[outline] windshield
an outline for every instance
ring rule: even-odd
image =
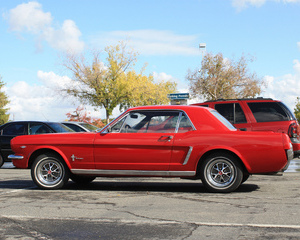
[[[221,122],[230,130],[236,130],[236,128],[225,118],[219,113],[215,110],[212,110],[211,113]]]
[[[49,126],[54,129],[54,131],[58,133],[67,132],[74,132],[73,130],[62,124],[58,123],[48,123]]]

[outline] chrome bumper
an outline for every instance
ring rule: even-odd
[[[287,169],[289,166],[290,162],[294,157],[294,155],[293,148],[291,148],[286,151],[287,159],[287,163],[283,169],[281,170],[283,171],[287,170]]]
[[[12,154],[8,156],[8,159],[15,160],[21,160],[25,157],[24,156],[16,155]]]

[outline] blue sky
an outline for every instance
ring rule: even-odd
[[[0,24],[0,74],[6,85],[5,90],[11,102],[9,106],[12,120],[42,120],[61,121],[66,119],[66,113],[75,110],[79,103],[72,100],[59,97],[55,92],[57,85],[63,84],[70,76],[60,65],[59,55],[69,50],[80,53],[88,49],[101,49],[118,41],[129,39],[129,44],[139,53],[137,70],[147,61],[147,73],[153,73],[157,80],[166,79],[176,81],[180,92],[188,92],[188,84],[185,79],[188,69],[200,68],[201,54],[198,43],[206,43],[206,51],[216,54],[222,52],[225,57],[238,59],[243,55],[254,57],[255,61],[249,65],[250,70],[254,71],[268,83],[261,96],[282,100],[292,109],[300,92],[300,0],[150,0],[105,1],[99,0],[58,0],[36,1],[0,0],[1,19]],[[95,112],[93,108],[86,106],[93,116],[104,118],[104,109]]]

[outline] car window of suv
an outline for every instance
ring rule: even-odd
[[[288,121],[289,117],[285,110],[282,107],[278,102],[249,102],[248,105],[254,116],[257,122],[263,122],[282,121]]]
[[[13,123],[3,129],[1,132],[1,135],[25,135],[26,124],[22,123]]]
[[[242,109],[239,103],[227,103],[225,104],[215,104],[215,109],[231,123],[233,124],[246,123],[246,118]]]

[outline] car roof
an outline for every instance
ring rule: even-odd
[[[267,98],[260,97],[256,98],[242,98],[238,99],[240,98],[234,99],[225,99],[209,100],[204,102],[204,103],[215,102],[220,102],[235,101],[274,101],[278,102],[280,100],[274,100],[271,98]]]
[[[30,121],[25,120],[21,121],[10,121],[0,126],[2,126],[15,123],[40,123],[49,124],[56,123],[60,124],[59,122],[45,121],[35,121],[37,120]]]
[[[144,106],[134,107],[127,110],[127,111],[138,110],[182,110],[197,109],[197,106],[187,105],[156,105],[152,106]]]

